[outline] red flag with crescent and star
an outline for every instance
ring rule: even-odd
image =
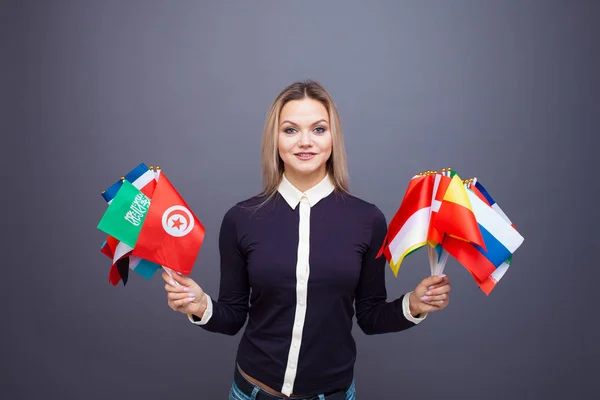
[[[179,272],[185,275],[189,275],[192,269],[203,242],[205,234],[204,227],[168,179],[163,171],[159,177],[142,227],[132,254]]]

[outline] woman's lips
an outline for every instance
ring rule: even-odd
[[[309,160],[315,157],[316,155],[316,153],[308,152],[302,152],[300,153],[295,153],[295,156],[301,160]]]

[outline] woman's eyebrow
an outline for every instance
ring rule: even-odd
[[[315,125],[322,122],[328,123],[329,122],[325,119],[321,119],[317,121],[311,124],[311,125]],[[289,120],[283,120],[280,125],[282,125],[286,123],[289,123],[293,125],[297,125],[297,124]]]

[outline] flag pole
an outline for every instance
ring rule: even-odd
[[[173,273],[171,269],[165,266],[161,265],[161,266],[167,273],[172,279],[173,277]],[[176,286],[181,287],[181,286],[178,282],[173,279],[173,283],[174,282]]]

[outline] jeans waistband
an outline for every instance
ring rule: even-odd
[[[346,390],[338,390],[333,392],[313,395],[306,397],[298,396],[284,397],[275,395],[268,392],[257,386],[248,380],[242,375],[237,366],[236,366],[234,374],[234,382],[239,390],[252,399],[253,392],[257,394],[253,398],[256,400],[280,400],[284,399],[295,400],[346,400]]]

